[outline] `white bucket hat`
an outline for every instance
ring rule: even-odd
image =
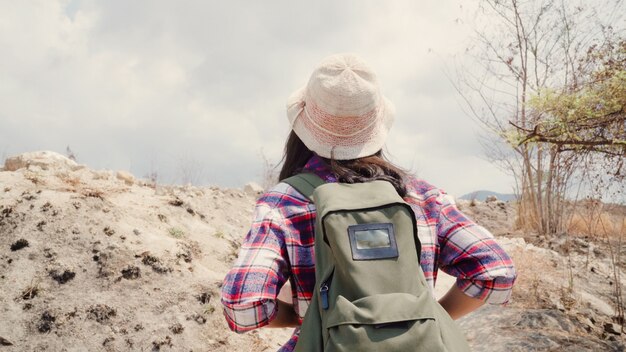
[[[292,128],[306,146],[321,157],[348,160],[372,155],[382,148],[394,118],[394,108],[391,102],[380,93],[375,73],[361,58],[353,54],[339,54],[325,58],[313,72],[306,86],[293,93],[289,98],[287,104],[287,115]]]

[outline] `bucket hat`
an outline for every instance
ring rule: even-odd
[[[287,103],[287,116],[293,130],[307,147],[321,157],[343,160],[356,159],[374,154],[382,148],[394,119],[394,108],[392,103],[381,94],[375,73],[363,59],[353,54],[337,54],[325,58],[314,70],[306,86],[299,89],[290,96]]]

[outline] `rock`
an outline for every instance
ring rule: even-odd
[[[570,332],[574,330],[574,327],[566,314],[558,310],[540,309],[530,310],[521,312],[519,316],[518,321],[513,324],[517,327],[535,330],[539,329],[542,330],[547,330],[549,329]]]
[[[7,171],[15,171],[24,168],[32,168],[30,167],[38,168],[42,170],[57,169],[69,169],[73,170],[81,168],[76,162],[58,153],[50,151],[38,151],[36,152],[30,152],[21,154],[7,158],[5,161],[4,169]]]
[[[524,249],[527,245],[524,239],[525,238],[517,237],[513,238],[505,237],[498,237],[497,240],[498,244],[502,247],[508,252],[512,251],[516,249]]]
[[[6,339],[2,337],[0,337],[0,345],[5,346],[12,346],[13,344],[13,343]]]
[[[117,171],[116,178],[117,176],[117,179],[124,181],[126,185],[133,185],[135,181],[135,177],[131,174],[129,172],[123,171]]]
[[[582,316],[578,316],[577,318],[580,323],[583,324],[584,328],[589,332],[593,331],[597,328],[596,327],[592,320],[587,317]]]
[[[583,290],[579,292],[580,298],[581,296],[582,301],[587,303],[589,307],[603,315],[612,316],[616,313],[611,305],[595,295],[589,293]]]
[[[105,170],[95,171],[97,170],[92,170],[92,178],[95,180],[109,180],[109,179],[111,175],[109,171]]]
[[[487,203],[494,202],[498,201],[498,200],[497,196],[493,195],[486,197],[485,202]]]
[[[244,187],[244,192],[249,195],[252,196],[257,196],[263,193],[265,191],[264,190],[261,186],[254,182],[249,182],[251,183],[247,183]]]
[[[615,323],[605,323],[603,327],[605,332],[617,335],[620,335],[621,333],[621,326]]]
[[[554,303],[554,307],[558,310],[564,312],[566,309],[564,305],[561,301],[562,300],[555,300]]]
[[[155,186],[155,195],[159,196],[163,196],[168,194],[167,189],[165,187],[159,186]]]

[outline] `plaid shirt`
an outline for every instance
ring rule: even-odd
[[[309,304],[315,283],[314,239],[315,205],[290,186],[280,182],[257,201],[253,224],[243,243],[238,258],[224,280],[222,291],[222,302],[226,319],[231,330],[238,332],[244,332],[267,325],[276,315],[276,298],[281,287],[289,280],[292,288],[294,309],[302,321]],[[417,218],[418,236],[422,244],[421,264],[425,277],[433,292],[438,268],[457,278],[458,287],[466,294],[493,304],[502,304],[508,302],[516,275],[511,259],[496,242],[490,233],[470,220],[456,208],[453,201],[447,194],[422,180],[412,179],[408,183],[405,201],[410,204]],[[313,156],[302,170],[315,173],[328,183],[337,181],[326,165],[319,157]],[[297,341],[299,329],[295,329],[293,336],[279,351],[292,351]]]

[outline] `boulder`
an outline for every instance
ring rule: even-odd
[[[252,196],[257,196],[263,193],[264,191],[263,187],[262,187],[258,184],[254,182],[249,182],[251,183],[247,183],[244,187],[244,192],[249,195]]]
[[[35,152],[29,152],[6,158],[4,167],[5,171],[15,171],[24,168],[38,168],[44,170],[60,169],[61,170],[66,169],[75,170],[81,167],[74,161],[58,153],[50,151],[37,151]]]
[[[485,200],[486,203],[489,203],[498,201],[498,200],[497,196],[493,195],[489,196],[487,196]]]
[[[124,181],[126,185],[133,185],[135,181],[135,177],[131,174],[129,172],[123,171],[117,171],[116,175],[117,179]]]
[[[611,304],[608,303],[601,298],[598,297],[585,291],[580,291],[579,293],[582,301],[585,302],[591,308],[595,311],[603,315],[609,316],[613,316],[615,313],[615,311]]]

